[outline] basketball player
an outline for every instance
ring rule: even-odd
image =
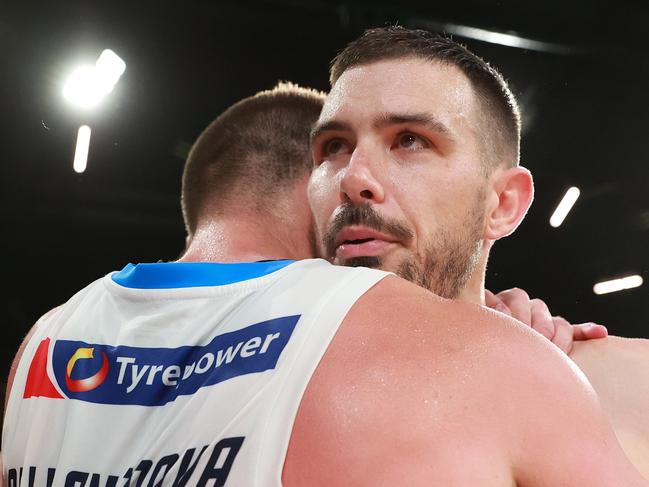
[[[309,190],[321,253],[336,264],[369,266],[389,270],[441,296],[476,303],[484,303],[484,278],[488,254],[493,242],[513,232],[526,213],[534,190],[529,172],[518,165],[519,155],[520,121],[516,101],[501,76],[489,65],[452,41],[424,32],[395,28],[373,29],[346,47],[331,64],[331,90],[313,134],[314,171]],[[592,381],[631,460],[649,477],[649,348],[647,341],[614,339],[577,343],[573,356]]]
[[[313,240],[308,238],[311,218],[304,191],[295,189],[305,182],[311,164],[304,127],[318,116],[321,97],[305,90],[286,87],[242,101],[229,109],[204,131],[189,155],[183,179],[183,208],[189,235],[187,251],[179,262],[130,265],[89,285],[37,323],[19,353],[11,381],[3,435],[5,469],[9,486],[226,485],[238,486],[537,485],[590,486],[647,485],[626,459],[591,389],[562,353],[524,325],[478,306],[445,300],[411,283],[377,270],[335,266],[311,257]]]

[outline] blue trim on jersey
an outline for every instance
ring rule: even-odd
[[[296,261],[293,260],[276,260],[265,262],[231,263],[180,262],[162,263],[127,264],[120,272],[114,273],[111,277],[114,282],[124,287],[144,289],[165,289],[225,285],[261,277],[276,271]]]

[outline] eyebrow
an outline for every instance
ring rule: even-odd
[[[405,114],[393,113],[387,113],[377,116],[372,124],[375,129],[381,129],[392,125],[409,124],[420,125],[431,131],[438,133],[448,138],[454,139],[452,132],[449,127],[432,114],[423,112],[421,113],[409,113]],[[335,120],[330,120],[323,122],[316,122],[311,131],[310,136],[311,143],[325,132],[332,131],[353,131],[352,126],[348,123]]]
[[[449,138],[453,138],[451,129],[440,120],[432,114],[423,112],[419,113],[410,113],[406,114],[390,113],[382,114],[375,119],[373,126],[376,129],[381,129],[392,125],[409,124],[407,123],[423,126],[429,130],[440,134]]]
[[[310,134],[310,141],[312,144],[314,140],[324,133],[330,131],[352,131],[351,125],[347,123],[334,120],[330,120],[322,123],[318,121],[313,127]]]

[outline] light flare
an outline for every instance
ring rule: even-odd
[[[580,195],[580,191],[579,188],[573,186],[568,189],[553,213],[549,221],[551,226],[556,228],[561,225],[576,202]]]
[[[639,275],[632,275],[622,278],[599,282],[592,287],[595,294],[600,295],[606,294],[639,287],[643,284],[643,278]]]

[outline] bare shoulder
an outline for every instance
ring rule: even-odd
[[[551,485],[599,485],[573,471],[580,462],[577,457],[538,459],[534,453],[554,435],[537,433],[557,431],[558,414],[580,421],[586,401],[585,416],[578,429],[589,431],[601,429],[595,412],[587,410],[596,395],[574,366],[558,350],[525,327],[481,307],[445,300],[402,280],[390,276],[372,288],[352,308],[312,377],[299,409],[289,447],[283,477],[285,485],[473,485],[527,485],[525,472],[544,472],[555,469],[548,479]],[[578,430],[566,445],[553,445],[561,451],[579,451],[571,441],[581,439]],[[566,484],[564,476],[574,479]]]
[[[392,276],[382,280],[363,296],[355,305],[348,316],[346,323],[356,327],[370,320],[381,322],[393,333],[399,333],[404,340],[417,342],[417,337],[424,335],[434,336],[438,340],[426,346],[456,342],[463,343],[467,340],[482,340],[491,335],[497,335],[499,340],[527,341],[530,336],[537,336],[526,327],[522,326],[515,320],[509,319],[485,307],[441,298],[422,288],[397,277]],[[399,327],[391,326],[398,323]]]

